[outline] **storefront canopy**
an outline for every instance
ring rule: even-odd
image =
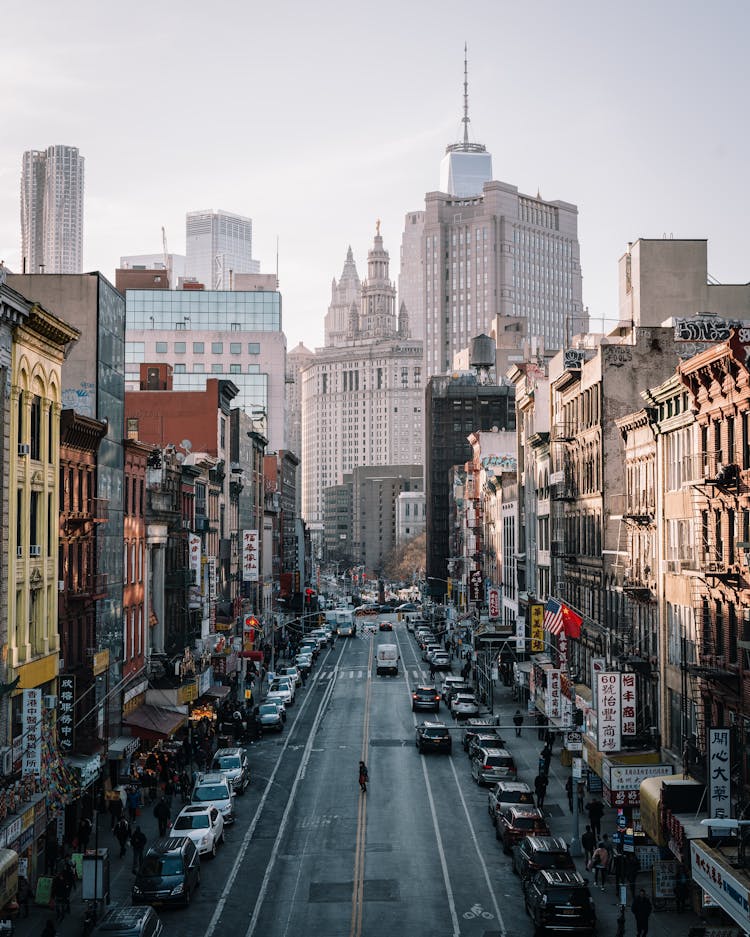
[[[158,740],[169,738],[183,726],[187,720],[187,715],[172,710],[148,704],[144,704],[130,714],[123,720],[123,724],[130,728],[132,734],[143,739]]]
[[[109,760],[120,760],[134,753],[139,748],[139,738],[130,736],[120,736],[110,742],[107,756]]]
[[[212,698],[219,700],[225,699],[230,694],[230,687],[216,684],[208,688],[203,695]]]

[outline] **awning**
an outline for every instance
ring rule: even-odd
[[[64,758],[65,766],[75,774],[82,790],[85,789],[97,780],[100,774],[101,762],[99,754],[90,756],[78,755],[71,755]]]
[[[126,736],[120,736],[110,742],[107,756],[108,760],[120,760],[132,754],[139,748],[140,740],[138,737]]]
[[[187,720],[187,715],[172,710],[148,704],[144,704],[134,711],[123,720],[123,724],[131,729],[132,734],[143,739],[156,740],[169,738],[184,725]]]
[[[225,699],[230,694],[230,687],[228,686],[219,685],[215,684],[208,688],[203,695],[209,697],[219,700]]]

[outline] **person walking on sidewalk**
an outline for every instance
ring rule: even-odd
[[[70,911],[69,890],[62,872],[58,872],[53,881],[52,886],[52,897],[54,900],[55,914],[57,921],[62,921],[66,913]]]
[[[585,861],[588,868],[596,845],[596,838],[589,824],[587,824],[584,832],[581,837],[581,844],[584,852]]]
[[[521,735],[524,718],[520,710],[521,709],[517,709],[513,717],[513,722],[515,727],[515,731],[516,737],[520,737]]]
[[[109,810],[111,822],[111,831],[114,832],[115,828],[123,813],[123,806],[120,794],[119,789],[115,789],[110,796],[109,805]]]
[[[143,861],[144,850],[147,840],[145,835],[138,824],[136,825],[131,836],[131,845],[133,852],[133,859],[132,870],[135,875],[138,871]]]
[[[549,744],[545,744],[540,755],[540,763],[543,762],[543,768],[544,774],[549,775],[549,771],[551,760],[552,750]]]
[[[129,818],[131,823],[135,822],[140,807],[142,802],[140,789],[134,785],[130,784],[126,790],[126,805]]]
[[[171,819],[171,812],[165,798],[162,796],[154,808],[153,814],[158,821],[159,835],[162,837],[166,835],[170,819]]]
[[[546,774],[541,772],[535,777],[534,786],[537,798],[537,804],[540,809],[543,808],[548,782],[548,778]]]
[[[577,784],[577,792],[578,808],[579,814],[583,814],[584,808],[585,782],[583,780],[579,780]]]
[[[123,858],[126,853],[127,843],[130,837],[130,826],[127,819],[123,815],[120,819],[115,827],[114,834],[120,846],[119,858]]]
[[[572,775],[569,775],[566,781],[565,788],[569,805],[570,812],[573,813],[573,782]]]
[[[594,885],[599,884],[602,891],[604,891],[610,858],[609,852],[604,844],[600,843],[594,852],[592,858],[591,863],[594,873]]]
[[[591,825],[594,835],[598,838],[601,832],[601,822],[604,810],[603,802],[598,797],[594,797],[586,807]]]
[[[634,900],[631,906],[631,910],[636,920],[636,937],[647,937],[648,931],[649,919],[652,909],[652,905],[646,894],[645,890],[641,888],[638,895]]]

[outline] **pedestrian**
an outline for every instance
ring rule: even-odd
[[[631,906],[631,910],[636,920],[636,937],[647,937],[649,919],[652,909],[652,905],[646,894],[645,890],[641,888],[638,895],[634,900]]]
[[[544,773],[548,775],[551,761],[552,752],[551,747],[546,743],[540,755],[540,760],[542,760],[544,764]]]
[[[616,890],[619,894],[619,887],[626,882],[626,871],[625,856],[620,845],[614,847],[611,862],[611,871],[614,873]]]
[[[521,709],[517,709],[513,717],[513,721],[515,728],[516,738],[521,736],[523,721],[524,721],[523,716],[520,710]]]
[[[604,810],[603,804],[598,797],[594,797],[586,806],[589,818],[594,835],[598,838],[601,832],[601,822]]]
[[[62,921],[66,913],[70,911],[69,896],[69,891],[62,872],[58,872],[53,880],[51,892],[54,900],[55,914],[56,920]]]
[[[537,730],[538,736],[538,740],[543,741],[545,737],[545,727],[547,723],[546,717],[541,713],[537,713],[536,718]]]
[[[640,869],[640,862],[635,852],[627,854],[625,864],[625,871],[626,879],[631,888],[633,897],[634,899],[636,895],[636,883],[637,875]]]
[[[566,781],[565,788],[569,805],[570,812],[573,813],[573,782],[572,775],[569,775]]]
[[[594,872],[594,885],[599,884],[603,892],[606,884],[606,878],[610,860],[609,852],[603,842],[600,842],[592,855],[591,866]]]
[[[684,865],[680,864],[677,869],[675,881],[675,894],[677,910],[680,914],[685,911],[689,893],[689,880]]]
[[[120,846],[120,859],[126,855],[127,843],[130,837],[130,826],[127,819],[123,816],[121,817],[116,826],[114,832],[116,838]]]
[[[590,867],[590,864],[593,853],[596,846],[596,837],[588,823],[584,832],[581,837],[581,844],[584,851],[584,855],[587,868]]]
[[[435,667],[434,662],[430,659],[429,666],[430,676],[434,681],[435,673]]]
[[[170,773],[164,783],[164,794],[167,804],[171,812],[172,801],[176,788],[174,778],[170,771]]]
[[[359,764],[359,776],[358,774],[360,788],[363,793],[367,793],[367,785],[369,778],[368,770],[364,761],[360,761]]]
[[[129,785],[126,790],[126,806],[129,819],[131,823],[135,822],[141,805],[141,793],[138,787],[134,785]]]
[[[583,814],[584,808],[585,782],[581,779],[577,784],[577,794],[578,808],[579,814]]]
[[[84,853],[87,849],[93,826],[92,821],[88,816],[83,816],[78,825],[77,835],[80,851]]]
[[[77,869],[72,861],[69,857],[65,859],[62,872],[68,889],[68,894],[76,890],[78,878]]]
[[[137,823],[131,835],[131,845],[133,852],[133,857],[132,870],[134,874],[138,872],[143,861],[144,850],[147,840],[145,835]]]
[[[162,837],[166,835],[170,819],[171,819],[171,812],[165,798],[162,796],[154,808],[153,814],[158,821],[159,835]]]
[[[28,919],[29,913],[30,885],[28,879],[23,875],[18,875],[17,898],[17,902],[19,906],[19,912],[23,911],[23,917]]]
[[[548,778],[546,774],[541,772],[535,777],[534,786],[537,798],[537,805],[540,809],[543,808],[548,782]]]
[[[111,831],[114,831],[116,825],[123,813],[123,805],[119,789],[115,789],[110,796],[109,805],[109,809],[111,824]]]
[[[41,937],[56,937],[56,930],[53,919],[49,918],[46,923],[41,933]]]

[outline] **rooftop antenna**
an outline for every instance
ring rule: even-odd
[[[464,114],[463,119],[464,129],[463,142],[465,147],[469,143],[468,128],[470,119],[468,113],[468,67],[467,44],[465,41],[464,56]]]
[[[279,237],[277,234],[276,243],[276,273],[277,285],[278,287],[279,271]]]

